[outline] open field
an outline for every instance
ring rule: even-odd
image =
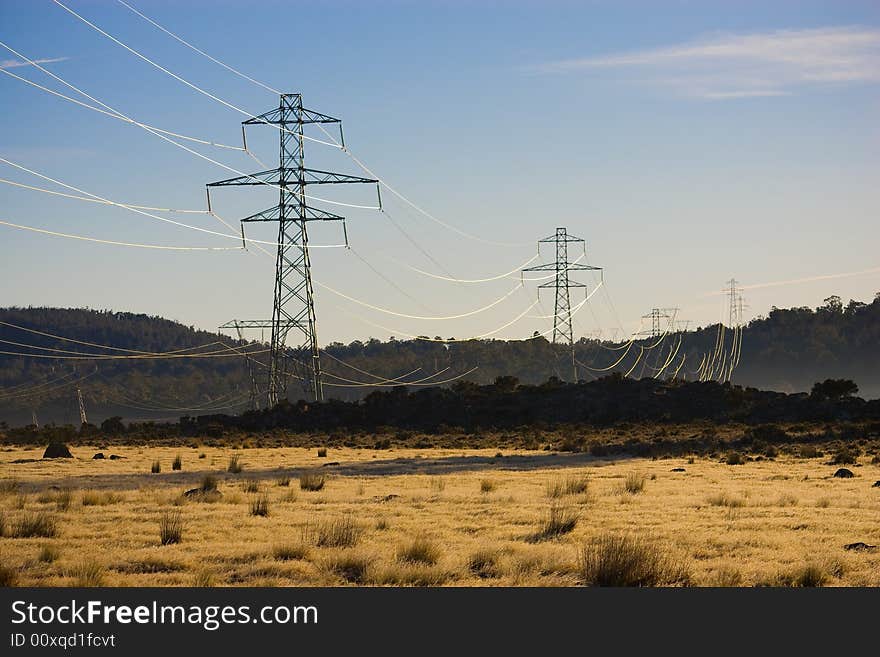
[[[628,458],[527,450],[402,449],[382,450],[331,447],[324,458],[313,448],[154,447],[121,445],[101,450],[95,446],[75,446],[75,459],[40,460],[44,448],[9,447],[0,453],[0,566],[4,579],[20,586],[105,585],[114,586],[237,585],[265,586],[342,585],[566,586],[601,582],[609,560],[634,552],[647,573],[635,583],[669,585],[777,585],[880,586],[880,549],[845,550],[851,543],[880,544],[880,467],[869,451],[849,466],[855,477],[836,479],[828,456],[804,458],[789,454],[730,466],[719,457]],[[183,491],[200,487],[208,474],[214,476],[220,497],[210,491],[187,498]],[[117,460],[91,460],[97,451],[124,457]],[[233,457],[238,457],[241,472],[228,472]],[[634,539],[636,545],[614,542],[620,536]],[[178,455],[181,469],[171,469]]]

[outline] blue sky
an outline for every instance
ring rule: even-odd
[[[419,250],[380,212],[346,208],[352,250],[314,249],[314,280],[348,296],[406,315],[437,317],[467,314],[513,290],[519,280],[507,279],[476,285],[450,283],[419,275],[399,262],[443,275],[424,250],[457,278],[485,278],[511,270],[535,254],[534,243],[560,226],[587,240],[588,262],[605,267],[605,285],[576,316],[576,334],[633,332],[651,307],[681,307],[680,316],[702,326],[720,319],[724,298],[709,295],[733,275],[746,286],[747,317],[766,313],[772,306],[817,305],[830,293],[869,300],[880,287],[878,188],[880,162],[880,10],[874,2],[179,2],[132,0],[131,5],[216,58],[279,90],[302,93],[307,107],[342,118],[351,151],[398,191],[439,219],[488,240],[521,244],[501,247],[463,238],[383,192],[388,214],[421,246]],[[0,227],[0,305],[83,306],[147,312],[210,329],[231,318],[264,318],[271,314],[273,261],[255,251],[169,252],[81,242]],[[92,193],[124,203],[187,209],[204,209],[204,183],[235,175],[132,126],[71,104],[5,75],[0,76],[0,156]],[[0,0],[0,41],[37,60],[57,75],[141,123],[238,146],[242,116],[143,62],[48,0]],[[181,246],[239,246],[237,241],[164,224],[135,213],[0,184],[0,221],[110,240]],[[113,0],[63,0],[72,10],[180,76],[247,112],[261,113],[277,105],[277,97],[193,52]],[[317,287],[320,343],[410,334],[466,337],[491,332],[521,314],[536,299],[533,282],[489,310],[454,320],[415,320],[370,309]],[[239,187],[214,194],[214,210],[230,223],[275,203],[273,191]],[[521,337],[548,328],[553,296],[542,294],[542,303],[495,336]],[[363,175],[357,164],[339,150],[308,142],[309,166]],[[3,50],[0,68],[71,95],[62,85]],[[250,149],[271,166],[277,157],[277,132],[254,127],[248,134]],[[245,153],[190,144],[193,149],[243,172],[261,169]],[[372,204],[370,191],[323,188],[313,194],[357,204]],[[65,191],[1,163],[0,179]],[[222,233],[229,231],[210,215],[161,215]],[[337,226],[315,226],[311,239],[316,244],[339,243]],[[763,284],[855,272],[859,275],[774,286]],[[272,241],[272,229],[252,229],[248,236]]]

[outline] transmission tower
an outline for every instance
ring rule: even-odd
[[[661,319],[667,319],[669,328],[674,325],[674,318],[679,308],[653,308],[650,313],[643,315],[641,319],[651,319],[652,324],[649,335],[653,338],[659,338],[665,331],[661,331]],[[647,330],[640,333],[644,335],[648,334]]]
[[[81,425],[85,425],[88,424],[88,421],[81,389],[77,386],[76,391]]]
[[[738,282],[734,277],[726,282],[727,287],[726,292],[728,296],[729,308],[729,327],[732,328],[738,326],[741,320],[741,301],[737,301],[741,296],[740,288],[738,286]]]
[[[552,344],[567,342],[570,348],[574,382],[578,381],[577,368],[574,355],[574,345],[570,299],[570,287],[586,289],[586,285],[570,280],[569,271],[601,271],[602,268],[570,262],[568,258],[568,244],[581,243],[585,255],[585,240],[568,234],[566,227],[558,227],[554,235],[539,240],[539,251],[541,243],[555,243],[556,261],[531,267],[521,270],[525,272],[555,272],[554,279],[538,286],[539,294],[541,289],[555,288],[555,309]]]
[[[258,411],[259,405],[258,397],[259,395],[254,366],[254,361],[249,353],[245,351],[243,353],[247,366],[248,374],[250,382],[250,396],[251,408]],[[238,320],[232,320],[219,328],[235,328],[239,342],[244,342],[243,328],[245,328]]]
[[[316,327],[316,317],[308,241],[307,224],[312,221],[341,221],[345,233],[344,217],[307,205],[306,186],[318,184],[372,183],[378,185],[378,180],[307,168],[304,155],[304,126],[311,124],[338,124],[341,143],[344,147],[341,120],[304,108],[300,94],[281,94],[278,108],[242,122],[243,139],[247,125],[272,125],[278,128],[280,136],[279,164],[277,168],[208,184],[208,203],[210,212],[210,187],[253,185],[270,185],[281,189],[277,205],[243,219],[242,222],[278,222],[277,246],[272,319],[237,322],[244,328],[271,328],[270,357],[267,391],[267,403],[270,408],[286,397],[288,377],[291,369],[295,369],[303,383],[305,392],[316,401],[323,400],[322,377]],[[291,329],[301,337],[289,355],[286,342]],[[220,328],[229,328],[231,324],[225,324]]]

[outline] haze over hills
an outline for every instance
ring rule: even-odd
[[[265,384],[266,345],[239,341],[158,317],[122,312],[48,308],[5,308],[0,313],[0,420],[12,425],[28,424],[35,412],[39,422],[79,424],[78,387],[92,424],[117,414],[128,420],[175,419],[183,415],[238,412],[251,407],[251,369],[261,391]],[[784,392],[809,391],[814,383],[828,378],[853,379],[864,398],[880,398],[880,292],[871,302],[845,302],[833,296],[818,308],[773,309],[767,316],[753,320],[742,330],[742,356],[730,379],[734,384]],[[329,344],[324,348],[325,396],[349,401],[360,399],[378,388],[372,384],[385,377],[423,387],[461,378],[485,385],[500,376],[512,376],[527,384],[539,384],[554,376],[570,381],[573,375],[568,349],[539,338],[528,340],[489,340],[448,343],[414,340],[371,340]],[[582,338],[576,345],[578,379],[588,380],[615,372],[637,377],[659,376],[697,379],[700,364],[707,359],[730,359],[733,332],[716,324],[691,331],[615,344]],[[292,380],[289,397],[294,400],[302,396],[301,388]],[[242,350],[252,353],[250,368]]]

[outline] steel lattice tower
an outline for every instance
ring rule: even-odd
[[[280,135],[279,167],[273,169],[208,184],[210,209],[210,187],[249,185],[270,185],[280,188],[279,204],[241,220],[245,222],[278,222],[273,309],[272,321],[252,320],[234,322],[236,328],[271,328],[267,402],[270,408],[286,397],[289,372],[288,360],[292,360],[303,382],[306,393],[316,401],[323,400],[322,380],[308,242],[307,223],[313,221],[342,221],[344,229],[344,217],[308,205],[306,195],[307,185],[322,184],[372,183],[379,185],[377,180],[306,168],[304,153],[304,126],[310,124],[338,124],[341,142],[344,148],[341,120],[304,108],[300,94],[281,94],[278,108],[242,122],[243,140],[247,125],[276,125]],[[290,359],[286,342],[291,329],[301,335]],[[220,327],[231,328],[232,323]]]
[[[521,270],[525,272],[556,272],[553,280],[538,286],[539,290],[549,288],[555,288],[555,309],[552,344],[567,342],[570,348],[574,381],[577,382],[577,370],[574,357],[574,335],[572,327],[572,317],[570,299],[570,288],[587,288],[584,284],[570,280],[569,271],[601,270],[601,268],[568,261],[568,244],[573,243],[581,243],[585,254],[585,240],[568,234],[566,227],[557,227],[555,235],[539,240],[539,251],[541,243],[554,243],[556,252],[555,262],[535,266]]]

